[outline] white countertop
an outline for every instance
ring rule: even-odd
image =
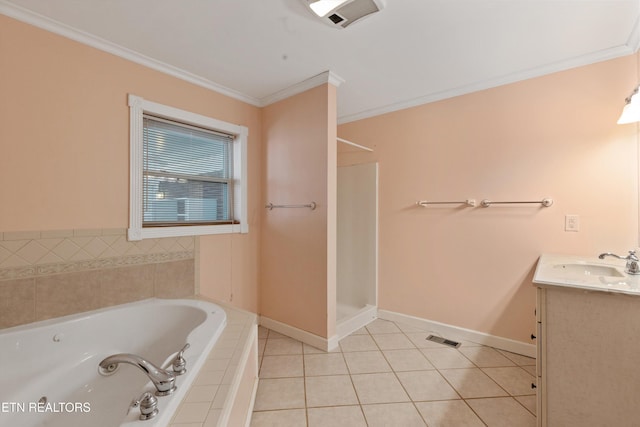
[[[640,275],[630,275],[624,272],[626,261],[612,258],[601,260],[596,256],[592,257],[550,254],[543,254],[539,258],[533,279],[533,283],[540,286],[552,286],[572,288],[594,291],[617,293],[640,296]],[[616,271],[609,273],[595,272],[581,271],[579,265],[594,266],[597,271],[601,267],[610,267]]]

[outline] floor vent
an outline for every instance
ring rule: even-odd
[[[432,335],[430,335],[425,339],[431,341],[456,348],[460,347],[461,344],[458,342],[450,340],[440,337]]]

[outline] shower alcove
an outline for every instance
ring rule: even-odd
[[[343,338],[375,319],[377,315],[377,239],[378,217],[377,213],[378,203],[378,166],[376,162],[338,167],[337,178],[337,269],[336,292],[336,332],[339,339]]]

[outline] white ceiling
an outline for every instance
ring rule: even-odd
[[[145,61],[158,68],[256,105],[266,105],[275,93],[328,70],[345,80],[338,90],[338,122],[345,122],[565,69],[630,54],[640,46],[640,0],[386,0],[386,7],[380,12],[345,29],[335,29],[316,19],[300,0],[0,0],[0,12],[134,60]]]

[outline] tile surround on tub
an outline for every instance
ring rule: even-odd
[[[162,298],[181,298],[195,295],[195,239],[191,237],[148,239],[137,242],[126,241],[126,229],[92,229],[88,230],[66,230],[7,232],[0,233],[0,328],[4,328],[103,307],[155,297]]]
[[[195,238],[191,237],[161,238],[131,242],[126,239],[126,229],[93,229],[91,230],[68,230],[5,232],[0,234],[0,280],[23,278],[68,272],[170,261],[194,258]]]
[[[248,425],[246,418],[251,416],[255,390],[242,394],[242,382],[248,380],[254,388],[257,377],[257,318],[255,314],[234,308],[224,303],[202,297],[196,297],[206,301],[212,301],[223,307],[227,315],[227,325],[208,356],[207,361],[198,373],[196,379],[175,413],[169,427],[232,427]]]
[[[29,278],[0,282],[0,328],[7,328],[36,321],[35,312],[36,287],[34,278]]]
[[[195,293],[194,275],[195,263],[193,259],[160,263],[66,273],[22,279],[16,279],[0,281],[0,329],[114,305],[141,300],[153,297],[162,298],[179,298],[192,297]]]

